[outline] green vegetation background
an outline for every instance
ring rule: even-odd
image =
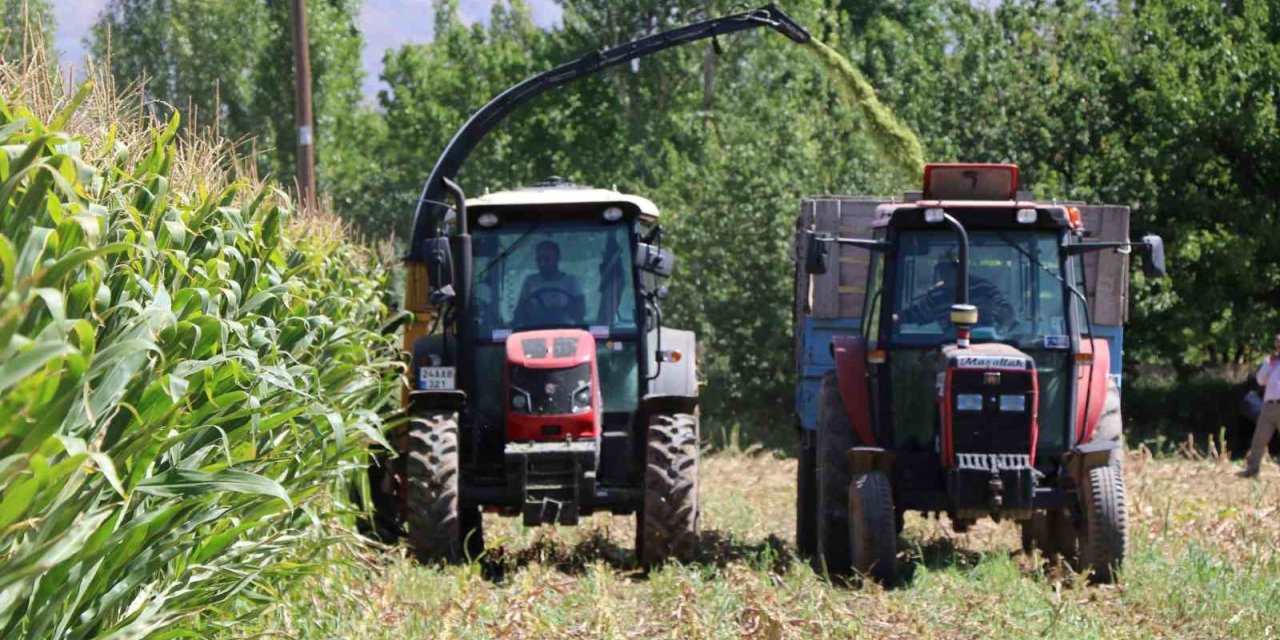
[[[856,65],[900,119],[919,134],[928,161],[1014,161],[1037,196],[1131,205],[1135,235],[1160,232],[1169,244],[1173,277],[1156,283],[1134,274],[1132,322],[1127,329],[1128,361],[1171,366],[1182,380],[1207,367],[1251,361],[1280,324],[1280,8],[1266,0],[1155,0],[1096,4],[1080,0],[973,3],[966,0],[794,0],[783,8]],[[551,174],[648,195],[661,206],[680,265],[666,308],[671,322],[700,332],[709,433],[730,433],[737,425],[776,424],[750,437],[786,437],[791,399],[791,229],[799,197],[819,193],[895,194],[918,186],[918,178],[893,171],[868,141],[859,113],[844,104],[817,60],[785,39],[762,31],[725,38],[723,56],[699,45],[673,50],[542,96],[500,127],[480,146],[461,176],[469,192],[518,186]],[[321,186],[339,212],[369,238],[404,237],[424,176],[447,140],[470,112],[507,85],[576,55],[740,6],[724,0],[566,0],[562,24],[548,31],[536,28],[523,1],[498,1],[487,24],[463,25],[455,1],[437,0],[431,42],[388,51],[376,105],[361,102],[357,0],[311,2]],[[126,83],[145,72],[153,97],[204,114],[220,113],[219,127],[232,138],[254,133],[260,166],[286,178],[292,174],[292,102],[287,17],[278,4],[259,0],[113,0],[94,33],[95,52],[106,54],[108,25],[114,73]]]

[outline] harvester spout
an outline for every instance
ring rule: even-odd
[[[519,107],[544,92],[605,69],[687,43],[759,27],[771,28],[797,43],[808,43],[811,35],[777,6],[769,4],[757,9],[702,21],[628,42],[606,50],[590,53],[522,81],[506,89],[474,113],[457,132],[440,155],[425,184],[415,214],[408,258],[409,262],[422,262],[426,253],[425,240],[439,235],[447,207],[444,201],[448,192],[445,180],[454,180],[467,157],[485,135]]]
[[[758,21],[776,30],[798,44],[804,44],[810,41],[811,37],[808,31],[775,5],[771,3],[762,7],[751,13],[749,19]]]

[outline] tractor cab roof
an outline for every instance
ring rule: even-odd
[[[515,209],[564,207],[577,209],[589,206],[603,208],[612,205],[620,207],[647,223],[655,222],[659,216],[659,210],[652,201],[644,197],[622,193],[615,190],[579,186],[554,177],[526,188],[491,193],[467,199],[467,209],[474,214],[486,211],[497,211]]]
[[[1010,164],[985,164],[960,163],[956,164],[930,164],[925,167],[923,192],[908,195],[906,202],[883,204],[877,207],[873,227],[911,227],[929,225],[927,212],[940,209],[953,215],[965,226],[1014,229],[1019,228],[1083,229],[1079,210],[1066,204],[1034,202],[1032,194],[1018,190],[1018,166]]]

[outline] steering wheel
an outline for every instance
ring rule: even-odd
[[[544,297],[550,294],[557,293],[563,295],[565,299],[572,299],[574,296],[573,292],[565,288],[552,286],[541,287],[529,294],[528,299],[532,302],[536,303],[538,307],[548,310],[568,306],[565,304],[555,304]]]
[[[544,286],[530,293],[526,299],[533,305],[533,314],[542,322],[574,321],[570,313],[570,303],[552,302],[551,294],[559,294],[566,300],[572,301],[574,293],[566,288],[553,286]]]

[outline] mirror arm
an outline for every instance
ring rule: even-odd
[[[1131,249],[1136,246],[1140,248],[1144,248],[1148,246],[1141,242],[1088,242],[1090,243],[1070,244],[1065,247],[1065,253],[1070,256],[1082,255],[1087,253],[1109,249],[1113,249],[1126,251]]]
[[[814,240],[820,242],[834,242],[841,245],[860,247],[872,251],[885,252],[889,251],[891,247],[891,243],[885,241],[855,238],[848,238],[817,232],[813,232]]]
[[[885,252],[889,251],[892,245],[888,242],[875,240],[836,237],[831,239],[841,245],[860,247],[872,251],[881,252]]]

